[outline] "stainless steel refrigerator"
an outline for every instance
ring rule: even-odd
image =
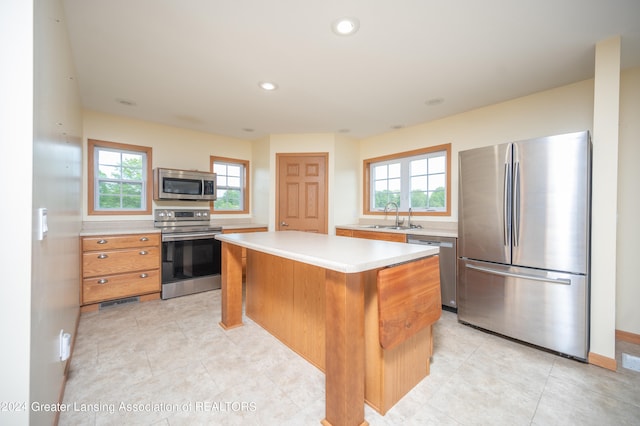
[[[581,132],[502,144],[459,152],[459,202],[458,319],[463,322],[585,361],[589,347],[589,265],[590,227],[591,147],[589,132]]]

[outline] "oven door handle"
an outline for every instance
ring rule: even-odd
[[[210,239],[215,237],[215,235],[219,235],[221,232],[207,233],[198,232],[196,233],[188,233],[166,234],[162,235],[162,242],[178,241],[193,240]]]

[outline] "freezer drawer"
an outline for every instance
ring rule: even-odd
[[[461,258],[459,262],[458,301],[458,319],[463,322],[519,340],[580,359],[586,360],[588,352],[588,332],[589,328],[588,303],[588,284],[585,276],[475,261]]]

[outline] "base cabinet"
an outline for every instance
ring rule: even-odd
[[[243,228],[223,229],[223,234],[243,233],[260,232],[265,232],[269,231],[267,227],[252,227],[250,228]],[[243,275],[243,279],[246,275],[246,260],[247,252],[245,248],[242,248],[242,259]]]
[[[336,228],[336,236],[342,236],[358,238],[378,240],[394,242],[399,242],[406,243],[406,235],[402,233],[397,233],[378,231],[371,231],[355,230]]]
[[[259,252],[250,250],[247,259],[246,300],[246,315],[297,353],[324,372],[326,368],[325,346],[327,338],[325,334],[326,314],[325,288],[326,284],[326,269]],[[433,335],[431,326],[425,328],[417,334],[390,350],[382,349],[379,340],[379,321],[377,285],[378,269],[360,273],[364,288],[365,390],[365,400],[368,405],[383,415],[429,373],[430,358],[433,350]]]
[[[161,257],[160,236],[159,232],[149,234],[134,234],[81,237],[82,254],[82,283],[80,301],[82,311],[97,310],[102,302],[137,296],[142,301],[160,298],[161,285],[160,264]]]

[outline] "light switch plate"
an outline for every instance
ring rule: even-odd
[[[48,213],[46,208],[39,208],[37,214],[37,231],[36,229],[37,235],[36,234],[37,240],[42,240],[46,237],[48,230],[48,224],[47,217]]]

